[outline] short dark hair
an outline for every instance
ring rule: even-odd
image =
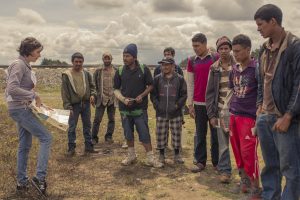
[[[73,54],[71,58],[72,63],[73,62],[75,58],[83,59],[84,61],[84,59],[83,55],[79,52],[77,52]]]
[[[202,33],[199,33],[195,34],[192,38],[192,42],[198,42],[203,43],[201,44],[207,43],[207,39],[205,35]]]
[[[234,37],[232,42],[232,46],[236,45],[240,45],[244,47],[244,48],[249,47],[251,48],[251,40],[248,36],[243,34],[240,34]]]
[[[163,53],[168,52],[172,52],[170,53],[174,56],[175,55],[175,51],[174,48],[170,47],[166,47],[163,52]]]
[[[42,44],[35,38],[33,37],[27,37],[23,40],[22,40],[20,45],[18,49],[17,50],[21,56],[28,56],[35,50],[39,48],[40,48],[44,49],[43,48]]]
[[[281,27],[282,21],[282,16],[283,16],[282,12],[280,8],[273,4],[268,4],[264,5],[257,10],[254,16],[254,20],[259,19],[264,20],[268,22],[273,18],[277,21],[277,22]]]

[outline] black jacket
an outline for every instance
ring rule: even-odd
[[[287,32],[286,36],[279,50],[278,57],[275,64],[275,72],[274,77],[272,83],[272,95],[276,106],[277,112],[283,115],[286,113],[290,113],[294,119],[300,120],[300,42],[299,38],[292,34]],[[257,105],[261,105],[263,101],[264,70],[264,59],[266,59],[265,50],[266,52],[266,42],[262,47],[259,58],[258,83],[258,92]]]
[[[170,79],[165,78],[162,74],[157,75],[154,79],[153,87],[153,91],[151,93],[151,100],[153,103],[154,108],[156,111],[156,116],[159,117],[163,117],[169,119],[175,118],[179,116],[182,116],[182,109],[185,105],[187,97],[187,86],[185,81],[183,77],[174,72],[173,77]]]

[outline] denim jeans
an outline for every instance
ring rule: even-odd
[[[105,139],[110,138],[112,138],[115,126],[115,106],[116,105],[112,104],[108,106],[105,106],[101,104],[99,107],[96,107],[94,120],[93,123],[92,134],[92,138],[96,140],[97,141],[99,140],[98,135],[100,125],[106,108],[107,111],[108,121],[107,129],[105,135]]]
[[[142,114],[143,115],[137,116],[130,116],[122,114],[121,113],[122,122],[123,130],[124,128],[124,133],[126,140],[130,141],[134,141],[134,125],[136,128],[136,130],[139,136],[139,141],[145,144],[147,144],[151,143],[151,141],[148,124],[148,117],[147,112],[145,109]]]
[[[194,105],[195,111],[195,120],[196,128],[194,153],[194,157],[196,162],[201,164],[206,165],[207,158],[206,139],[208,126],[208,122],[209,120],[207,115],[206,106],[204,105]],[[211,139],[211,155],[213,167],[218,165],[219,155],[217,130],[210,125]]]
[[[297,148],[297,134],[299,134],[299,123],[294,123],[292,122],[287,132],[285,133],[279,133],[272,130],[272,128],[277,119],[276,115],[260,114],[257,119],[257,130],[260,141],[262,153],[265,164],[261,174],[261,178],[263,189],[262,195],[264,199],[271,200],[283,199],[284,200],[298,200],[297,194],[299,188],[298,184],[299,180],[299,166],[297,154],[299,151],[299,145]],[[281,192],[281,184],[282,176],[286,177],[286,184],[282,193]]]
[[[50,151],[50,147],[52,139],[52,137],[47,129],[43,125],[35,116],[30,109],[16,109],[12,110],[9,110],[9,115],[17,124],[18,131],[19,135],[19,143],[17,159],[17,180],[20,185],[27,183],[27,167],[28,157],[32,142],[32,136],[37,137],[40,143],[40,147],[38,157],[36,173],[36,177],[40,180],[44,180],[46,176],[47,172],[48,160]]]
[[[231,174],[232,170],[230,157],[229,142],[229,133],[223,132],[225,131],[221,128],[217,128],[218,141],[219,149],[219,153],[218,170],[222,173]]]
[[[69,150],[77,148],[76,147],[76,142],[75,144],[76,138],[76,129],[78,121],[79,115],[81,115],[82,124],[83,128],[83,133],[85,141],[85,150],[89,150],[93,149],[93,145],[91,139],[91,117],[90,102],[86,101],[81,103],[75,104],[72,105],[73,109],[73,113],[69,118],[68,140],[68,144]]]

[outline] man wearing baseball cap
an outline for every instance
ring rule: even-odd
[[[165,150],[167,145],[168,135],[169,128],[170,128],[172,137],[172,144],[174,151],[174,163],[183,164],[184,162],[180,154],[181,145],[182,125],[182,109],[186,103],[187,95],[187,88],[185,80],[182,76],[175,72],[175,62],[173,58],[167,57],[158,62],[161,66],[161,73],[154,78],[153,89],[151,96],[151,100],[153,103],[154,108],[156,112],[156,128],[157,144],[157,148],[160,152],[159,161],[164,164],[165,160]]]

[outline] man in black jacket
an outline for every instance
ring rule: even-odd
[[[261,179],[263,188],[262,199],[278,199],[299,200],[299,185],[299,152],[300,150],[299,145],[300,91],[300,40],[290,32],[285,31],[281,24],[282,22],[282,11],[276,6],[271,4],[267,4],[258,9],[254,17],[259,31],[263,38],[269,38],[269,40],[263,44],[259,58],[258,81],[257,120],[257,132],[260,142],[265,166],[261,174]],[[282,174],[286,180],[286,184],[281,194],[281,186]]]
[[[167,139],[169,128],[170,126],[172,137],[172,145],[174,149],[174,163],[182,164],[184,162],[180,155],[181,142],[182,126],[182,109],[186,102],[187,96],[187,88],[186,83],[183,77],[179,75],[174,71],[175,63],[173,58],[165,58],[158,63],[162,65],[162,73],[154,78],[153,90],[151,94],[151,99],[153,103],[154,107],[156,111],[156,127],[157,143],[157,147],[160,151],[160,155],[159,159],[161,163],[164,163],[165,157],[165,150],[167,143]]]

